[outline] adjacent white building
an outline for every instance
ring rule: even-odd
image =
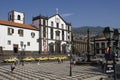
[[[38,53],[45,54],[50,53],[48,54],[57,53],[55,54],[62,53],[66,53],[67,51],[67,44],[68,40],[70,43],[71,39],[71,24],[66,22],[61,16],[57,13],[54,15],[50,17],[40,16],[33,17],[32,24],[33,25],[29,25],[25,24],[25,18],[24,13],[18,12],[13,10],[8,13],[8,21],[6,20],[0,20],[0,51],[3,52],[7,53],[10,52],[15,53],[19,53],[19,50],[20,52],[22,48],[24,48],[26,52],[33,53]]]
[[[95,38],[94,42],[95,46],[94,44],[95,48],[95,54],[105,54],[106,53],[106,49],[109,45],[108,39],[107,41],[105,38],[106,37],[98,37],[100,38]],[[115,50],[114,49],[113,46],[115,45],[115,41],[113,40],[111,40],[110,43],[111,51]],[[120,41],[118,44],[118,48],[120,45]],[[118,54],[120,51],[120,50],[118,50]]]
[[[38,34],[38,29],[35,27],[31,25],[22,24],[24,23],[24,18],[23,20],[24,16],[23,13],[20,13],[16,11],[11,11],[8,15],[8,21],[2,20],[0,20],[0,51],[5,53],[9,52],[18,53],[23,48],[27,51],[36,51],[40,50],[38,48],[38,44],[37,40],[39,35]],[[21,46],[22,44],[23,46],[23,47]]]

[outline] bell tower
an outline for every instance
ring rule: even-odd
[[[46,54],[48,50],[46,49],[48,49],[47,44],[48,46],[47,42],[48,43],[47,41],[48,37],[48,32],[47,34],[48,30],[48,17],[39,15],[40,16],[33,17],[33,21],[32,19],[33,23],[33,25],[37,27],[39,30],[39,54],[43,53]]]
[[[13,10],[14,11],[10,11],[8,14],[8,21],[19,23],[24,24],[25,23],[24,18],[25,20],[24,15],[24,13],[15,11]]]

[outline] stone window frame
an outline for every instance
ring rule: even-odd
[[[8,35],[12,35],[14,33],[14,29],[12,28],[8,28]]]
[[[27,46],[30,46],[30,42],[27,42]]]
[[[8,40],[7,43],[9,45],[11,45],[11,40]]]
[[[17,17],[17,20],[21,20],[21,16],[19,14]]]
[[[19,36],[23,37],[24,35],[24,30],[20,29],[18,31]]]
[[[31,37],[34,38],[35,37],[35,33],[33,32],[31,32]]]

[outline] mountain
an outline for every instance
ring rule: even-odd
[[[95,27],[89,26],[84,26],[82,27],[72,28],[73,33],[76,34],[83,36],[86,36],[87,35],[87,31],[89,27],[89,32],[91,36],[98,35],[103,35],[103,33],[104,27],[99,26]]]

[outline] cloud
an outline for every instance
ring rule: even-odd
[[[68,17],[74,15],[73,13],[66,13],[61,15],[64,17]]]

